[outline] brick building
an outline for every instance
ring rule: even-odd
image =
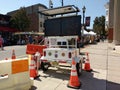
[[[15,29],[10,26],[10,19],[11,17],[7,15],[0,14],[0,34],[4,36],[7,35],[8,37],[8,34],[18,31],[18,30]]]
[[[25,31],[28,32],[43,32],[44,29],[44,25],[42,24],[44,24],[44,20],[47,18],[45,16],[40,14],[40,13],[37,12],[40,11],[47,9],[47,7],[45,5],[41,4],[36,4],[31,6],[25,7],[27,15],[29,16],[30,20],[30,27]],[[8,15],[12,16],[17,10],[16,11],[12,11],[7,13],[7,15]]]

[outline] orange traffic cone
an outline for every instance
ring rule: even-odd
[[[12,53],[12,57],[10,58],[15,59],[16,59],[15,51],[13,49]]]
[[[90,68],[89,56],[88,53],[86,53],[87,57],[86,62],[85,60],[84,70],[90,72],[93,70]]]
[[[81,85],[77,74],[76,68],[76,64],[74,60],[72,60],[72,68],[71,73],[70,80],[67,86],[71,88],[78,89],[79,89]]]
[[[37,76],[36,66],[33,55],[32,54],[31,58],[30,71],[30,77],[34,78],[34,80]]]

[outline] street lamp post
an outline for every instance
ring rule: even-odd
[[[85,6],[82,8],[83,12],[83,27],[85,27],[84,21],[86,8]]]
[[[49,8],[53,8],[53,4],[52,0],[49,0]]]
[[[83,33],[85,26],[84,21],[86,8],[84,5],[82,9],[83,13],[83,22],[82,29],[82,33],[81,38],[82,36],[81,40],[84,47],[84,45],[83,42],[84,44],[83,39],[84,41],[83,37],[84,31]]]

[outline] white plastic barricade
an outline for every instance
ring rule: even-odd
[[[29,72],[28,58],[22,58],[20,59],[15,59],[14,61],[12,60],[4,60],[0,61],[0,90],[29,90],[33,84],[33,80],[30,79]]]

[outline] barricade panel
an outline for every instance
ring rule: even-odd
[[[27,71],[29,70],[28,64],[28,60],[21,60],[19,61],[13,61],[12,64],[12,74],[14,74]]]
[[[26,54],[35,54],[38,50],[40,54],[43,55],[43,49],[48,47],[44,46],[46,45],[38,45],[28,44],[26,50]]]
[[[33,80],[30,79],[29,72],[28,58],[21,58],[19,59],[15,59],[14,61],[12,60],[4,60],[0,61],[0,75],[1,73],[0,82],[0,90],[29,90],[30,88],[33,84]]]

